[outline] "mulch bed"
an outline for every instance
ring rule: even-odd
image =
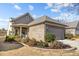
[[[0,51],[5,51],[15,49],[23,47],[23,45],[17,42],[1,42],[0,45]]]
[[[40,44],[38,45],[33,43],[35,42],[29,42],[31,43],[27,42],[26,45],[33,47],[35,47],[47,49],[68,49],[73,48],[69,45],[64,44],[61,42],[55,41],[54,43],[49,46],[41,46]],[[39,42],[38,41],[38,43],[39,43]]]

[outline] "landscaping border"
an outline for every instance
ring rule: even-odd
[[[34,47],[30,46],[33,48],[39,50],[49,50],[50,51],[55,50],[57,49],[48,49],[44,48]],[[76,47],[72,47],[72,48],[65,49],[61,49],[62,50],[69,51],[73,51],[77,49]],[[27,45],[21,42],[19,42],[25,46],[29,47],[31,47]],[[56,50],[60,50],[60,49],[59,49]]]

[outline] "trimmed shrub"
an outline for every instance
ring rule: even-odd
[[[5,42],[10,42],[15,41],[15,36],[9,35],[11,36],[6,36]]]
[[[55,41],[56,36],[50,32],[46,32],[45,39],[46,42],[51,42]]]
[[[65,34],[65,39],[71,39],[73,36],[73,34]]]

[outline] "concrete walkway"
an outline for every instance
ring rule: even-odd
[[[79,51],[79,40],[74,40],[76,41],[72,40],[67,39],[63,40],[57,40],[65,44],[67,44],[77,48]]]

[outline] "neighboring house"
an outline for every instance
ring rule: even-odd
[[[64,38],[65,30],[65,26],[67,26],[63,24],[55,20],[54,20],[51,18],[47,16],[43,16],[36,19],[33,19],[29,13],[27,13],[25,14],[20,16],[16,18],[13,18],[12,21],[9,22],[13,24],[11,25],[9,25],[8,33],[10,33],[8,34],[12,33],[12,35],[17,35],[21,37],[24,37],[22,36],[27,37],[27,36],[31,39],[36,39],[38,41],[42,40],[43,41],[44,41],[46,32],[48,32],[48,31],[54,34],[55,34],[57,40],[63,40]],[[10,27],[12,27],[12,30],[9,31]]]
[[[74,22],[69,22],[65,25],[68,25],[68,27],[66,27],[66,33],[68,34],[79,35],[79,21],[72,21]]]

